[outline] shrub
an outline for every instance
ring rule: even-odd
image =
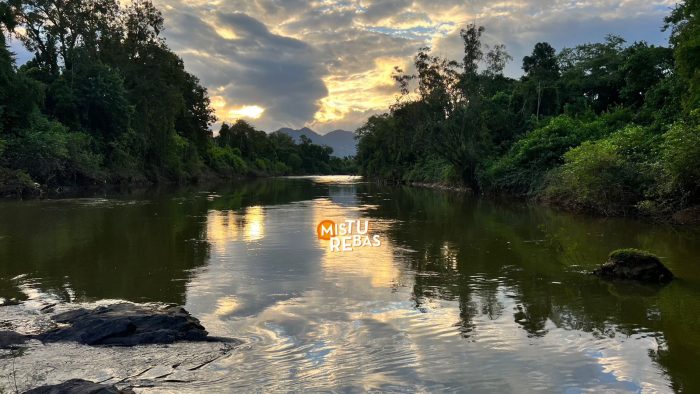
[[[247,171],[246,165],[244,161],[240,156],[240,150],[226,147],[221,147],[212,143],[208,146],[207,163],[209,166],[220,174],[228,176],[245,174]]]
[[[22,171],[9,169],[0,167],[0,197],[22,197],[35,195],[39,193],[39,189],[29,175]]]
[[[663,141],[661,147],[661,166],[667,177],[666,191],[675,194],[679,197],[681,206],[696,204],[700,198],[700,126],[687,124],[679,122],[673,125],[663,136]]]
[[[620,147],[616,143],[616,137],[597,141],[588,141],[566,153],[564,157],[564,164],[548,174],[546,187],[543,191],[541,197],[545,200],[558,205],[577,210],[591,211],[605,215],[613,215],[626,214],[632,211],[636,203],[642,199],[642,181],[643,177],[637,165],[626,158],[620,151]]]
[[[145,141],[142,135],[137,134],[133,129],[129,129],[123,133],[115,140],[109,143],[108,166],[112,176],[116,180],[145,180],[143,173],[144,169],[143,164]]]
[[[48,120],[44,116],[35,114],[31,120],[29,128],[18,136],[10,138],[7,142],[7,163],[10,168],[25,171],[34,179],[45,184],[51,184],[65,182],[80,182],[101,180],[104,175],[102,168],[102,156],[93,151],[91,136],[80,132],[72,132],[58,122]]]
[[[483,182],[486,189],[497,192],[505,191],[517,194],[533,194],[541,188],[545,173],[563,163],[563,155],[570,149],[579,145],[584,141],[597,139],[609,132],[603,121],[594,121],[586,123],[568,116],[564,115],[551,119],[549,123],[544,126],[534,130],[517,141],[506,155],[492,163],[483,174]]]
[[[420,160],[407,171],[403,175],[403,181],[410,182],[421,182],[447,184],[456,184],[460,182],[455,170],[451,164],[440,158],[430,157],[432,158],[424,158]]]
[[[204,165],[201,160],[197,150],[193,143],[189,140],[175,133],[171,135],[170,144],[167,150],[165,167],[167,175],[170,179],[180,180],[188,178],[195,178],[200,174]]]

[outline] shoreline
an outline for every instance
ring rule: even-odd
[[[15,194],[4,192],[0,197],[0,201],[9,201],[16,200],[25,201],[61,198],[81,197],[98,193],[121,192],[129,192],[137,190],[159,190],[173,188],[196,187],[203,187],[220,184],[224,182],[241,182],[286,177],[321,176],[320,174],[286,175],[265,175],[257,174],[237,176],[221,176],[213,174],[206,174],[196,179],[176,181],[162,180],[155,181],[143,180],[87,185],[58,185],[54,186],[36,185],[36,189],[32,189],[30,193],[19,192]],[[688,226],[700,225],[700,206],[688,207],[670,214],[660,216],[630,215],[603,215],[583,210],[569,209],[560,205],[545,202],[539,199],[500,194],[474,194],[469,187],[435,182],[391,182],[380,179],[373,179],[361,177],[366,181],[383,185],[404,186],[470,195],[476,197],[493,199],[506,198],[528,203],[532,203],[564,212],[589,215],[601,218],[630,218],[637,219],[652,223],[667,223],[675,225]],[[332,174],[336,175],[346,175],[353,176],[353,174]]]
[[[568,209],[560,205],[545,202],[536,198],[525,198],[511,195],[495,194],[485,194],[475,195],[468,187],[444,184],[440,183],[420,182],[402,182],[397,184],[399,185],[457,193],[467,193],[476,197],[482,197],[491,199],[506,198],[551,208],[559,211],[577,214],[589,215],[600,218],[628,218],[637,219],[652,223],[664,223],[682,226],[700,226],[700,206],[694,206],[685,208],[667,215],[659,216],[631,215],[603,215],[583,210]]]

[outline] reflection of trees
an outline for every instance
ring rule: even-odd
[[[137,191],[130,194],[136,201],[114,200],[79,200],[23,202],[7,202],[0,206],[0,294],[2,298],[23,298],[16,282],[9,279],[22,274],[29,274],[27,279],[42,291],[53,294],[63,300],[116,298],[137,301],[159,301],[183,304],[189,270],[206,264],[209,252],[207,237],[207,211],[212,210],[236,210],[255,205],[271,205],[311,199],[328,194],[328,186],[313,186],[307,181],[262,180],[215,188],[216,193],[202,193],[196,189],[158,190],[147,193]],[[148,194],[149,200],[140,199]]]
[[[11,234],[10,238],[0,244],[1,276],[10,277],[24,273],[37,280],[39,288],[64,300],[72,298],[69,292],[79,299],[121,298],[137,301],[154,300],[179,303],[184,302],[184,289],[187,270],[204,264],[208,251],[207,243],[195,242],[203,236],[205,222],[198,218],[206,213],[206,201],[189,201],[181,204],[172,200],[163,200],[152,203],[122,205],[117,202],[86,201],[82,203],[62,202],[44,202],[27,205],[16,204],[10,209],[3,209],[0,233]]]
[[[264,205],[279,205],[299,201],[305,201],[328,196],[329,190],[329,185],[317,184],[305,179],[276,179],[260,179],[216,188],[216,193],[220,196],[210,203],[209,209],[226,210],[237,209],[249,206]]]
[[[513,319],[530,336],[547,336],[546,322],[560,328],[589,332],[596,336],[632,335],[639,333],[661,334],[667,349],[652,355],[669,373],[676,385],[688,391],[699,391],[700,387],[691,387],[696,380],[691,372],[700,353],[699,323],[700,299],[697,287],[685,285],[680,281],[662,289],[629,284],[610,284],[583,273],[604,260],[610,250],[621,247],[642,247],[668,257],[667,262],[679,276],[697,280],[700,273],[689,265],[674,267],[674,262],[682,261],[698,251],[693,241],[697,235],[696,230],[683,231],[626,220],[597,219],[559,213],[523,204],[500,204],[452,194],[418,189],[384,189],[367,185],[358,193],[363,204],[377,205],[372,215],[381,218],[401,220],[387,234],[394,244],[416,251],[409,260],[409,268],[416,272],[413,296],[418,307],[431,299],[458,300],[460,311],[458,328],[466,338],[479,328],[476,319],[492,319],[505,314],[504,297],[511,298],[516,305],[511,311]]]

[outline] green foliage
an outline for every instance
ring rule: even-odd
[[[700,0],[685,0],[677,5],[673,12],[666,19],[667,26],[672,28],[671,41],[674,47],[674,54],[676,61],[676,70],[685,83],[684,102],[685,109],[689,113],[697,112],[700,107]]]
[[[240,157],[240,153],[238,150],[227,147],[221,147],[211,143],[208,148],[209,150],[207,155],[208,165],[217,172],[223,175],[236,175],[245,174],[247,171],[247,166],[243,159]]]
[[[101,171],[102,156],[92,150],[92,141],[90,136],[80,132],[71,132],[63,125],[55,121],[51,121],[36,113],[31,120],[30,127],[21,134],[8,139],[6,151],[6,163],[9,168],[26,171],[32,178],[44,184],[57,184],[76,180],[99,181],[103,175]]]
[[[673,125],[663,136],[663,141],[661,145],[661,165],[667,177],[666,192],[675,194],[679,197],[681,206],[691,205],[700,199],[700,126],[680,122]]]
[[[222,124],[219,134],[214,140],[217,148],[212,151],[219,157],[223,157],[221,152],[227,151],[246,162],[243,166],[236,165],[232,168],[247,169],[254,175],[327,174],[334,174],[355,173],[353,159],[343,159],[331,156],[333,150],[329,147],[312,144],[308,137],[302,135],[300,144],[295,143],[291,137],[278,131],[268,135],[242,120],[239,120],[232,125],[226,123]],[[214,168],[222,168],[218,164]]]
[[[626,160],[613,138],[596,141],[588,141],[564,154],[564,164],[550,173],[546,188],[542,193],[542,198],[555,204],[582,211],[590,211],[605,215],[617,215],[631,212],[636,204],[642,199],[640,182],[643,178],[638,168],[631,162]]]
[[[143,158],[145,154],[145,140],[144,136],[137,133],[132,129],[130,129],[120,135],[113,141],[108,144],[108,149],[107,166],[113,181],[141,181],[145,179],[143,166],[144,162]]]
[[[420,160],[405,173],[402,180],[406,182],[433,183],[448,185],[456,185],[460,183],[460,177],[455,171],[453,165],[440,158],[435,157],[431,158],[425,158]]]
[[[540,190],[544,176],[549,170],[563,163],[563,155],[570,149],[577,146],[585,141],[597,139],[603,136],[608,130],[604,122],[600,121],[586,122],[564,115],[552,119],[544,126],[534,130],[515,142],[508,153],[494,162],[484,173],[484,181],[490,191],[498,192],[503,191],[518,194],[531,194]]]
[[[115,139],[129,128],[133,110],[129,102],[122,78],[118,71],[83,54],[79,57],[74,56],[74,70],[69,74],[63,74],[48,87],[48,95],[46,104],[48,112],[55,118],[72,129],[82,129],[96,136],[108,141]]]
[[[352,171],[354,166],[347,160],[330,157],[331,149],[307,143],[296,144],[287,136],[278,135],[270,136],[241,121],[222,127],[221,135],[215,140],[209,127],[216,121],[207,92],[197,77],[186,72],[182,59],[170,50],[160,36],[165,23],[162,15],[150,0],[138,0],[126,6],[116,0],[80,0],[59,2],[52,0],[0,1],[0,149],[0,189],[4,183],[13,190],[38,182],[51,185],[113,182],[172,181],[188,181],[214,174],[229,177],[237,176]],[[12,54],[6,49],[5,34],[12,29],[35,56],[17,71]]]
[[[700,0],[686,0],[675,9],[666,22],[672,28],[671,47],[659,47],[640,42],[629,44],[621,37],[607,35],[606,40],[563,49],[558,53],[546,42],[537,43],[522,63],[524,74],[518,81],[498,74],[508,58],[500,44],[494,53],[484,54],[480,40],[485,29],[471,25],[460,33],[464,41],[465,54],[462,64],[432,55],[429,48],[421,48],[415,58],[416,74],[406,75],[399,69],[394,77],[403,95],[387,114],[371,117],[358,131],[358,167],[362,175],[397,182],[427,181],[442,182],[454,176],[473,190],[533,197],[575,210],[584,210],[606,215],[649,214],[668,214],[678,209],[700,204],[700,130],[697,126],[700,110]],[[415,84],[417,95],[409,96]]]
[[[0,168],[0,197],[22,197],[37,194],[39,191],[36,185],[29,175],[22,171],[18,170],[13,170],[1,167]]]

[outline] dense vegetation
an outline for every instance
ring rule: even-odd
[[[517,80],[503,76],[504,65],[511,59],[502,44],[488,48],[480,39],[485,28],[472,25],[461,31],[465,56],[458,62],[431,55],[430,48],[421,48],[415,58],[415,73],[407,74],[398,68],[395,76],[402,93],[400,100],[385,114],[371,117],[359,130],[357,163],[363,175],[394,182],[433,182],[466,185],[476,192],[510,194],[535,198],[573,209],[609,215],[632,214],[667,214],[700,203],[700,0],[688,0],[676,7],[666,19],[666,28],[671,31],[670,47],[658,47],[642,42],[628,43],[620,37],[609,36],[602,42],[584,44],[557,52],[549,43],[537,43],[531,54],[522,60],[523,76]]]
[[[149,0],[137,0],[125,7],[117,0],[2,0],[0,4],[0,158],[0,194],[21,194],[36,190],[36,185],[97,184],[117,182],[149,182],[195,180],[201,177],[345,172],[350,162],[331,157],[329,148],[314,145],[307,141],[297,144],[284,135],[267,135],[240,121],[231,126],[223,124],[220,137],[214,138],[210,129],[215,120],[206,90],[196,77],[185,71],[182,60],[169,49],[161,35],[164,22],[162,15]],[[9,33],[19,37],[27,48],[35,54],[32,60],[18,68],[5,42]]]

